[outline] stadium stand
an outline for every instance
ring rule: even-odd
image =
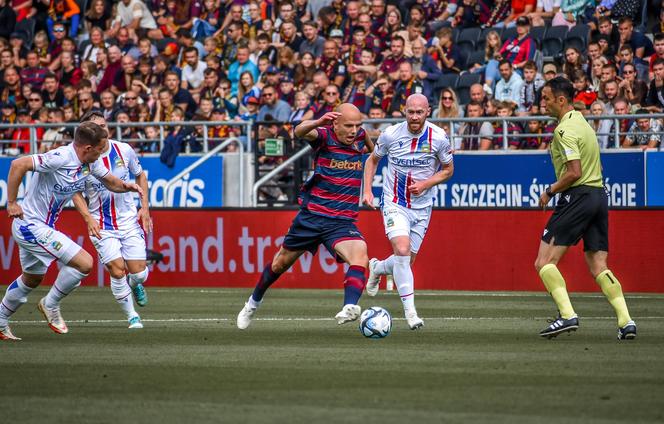
[[[653,68],[657,58],[664,58],[664,42],[655,40],[662,27],[654,7],[650,12],[644,0],[634,12],[633,32],[620,36],[618,18],[597,14],[594,6],[578,13],[574,24],[550,26],[557,9],[547,10],[544,17],[534,20],[496,0],[479,0],[471,7],[457,1],[403,2],[378,0],[268,1],[240,0],[226,3],[219,0],[171,2],[164,0],[52,0],[50,4],[35,2],[27,8],[17,1],[0,8],[7,27],[0,37],[0,125],[0,155],[28,154],[26,137],[37,137],[37,150],[47,150],[67,140],[44,139],[55,132],[11,128],[14,123],[34,124],[75,122],[86,111],[98,108],[111,123],[134,123],[137,127],[120,127],[118,135],[133,143],[140,153],[157,153],[170,129],[168,124],[175,108],[181,109],[187,121],[211,122],[205,142],[183,143],[182,152],[196,152],[201,144],[204,151],[226,137],[237,136],[251,144],[259,140],[245,137],[268,101],[261,93],[269,85],[277,90],[280,119],[296,123],[304,116],[315,116],[338,102],[351,101],[367,116],[372,105],[389,112],[387,118],[400,116],[399,97],[420,86],[436,109],[442,88],[454,88],[463,116],[463,106],[469,102],[469,87],[479,82],[490,99],[500,76],[497,63],[503,58],[495,48],[486,50],[486,37],[495,30],[502,45],[515,40],[510,49],[521,47],[515,21],[528,26],[527,36],[533,39],[527,59],[535,62],[538,81],[554,76],[543,68],[552,63],[572,77],[571,70],[585,72],[591,89],[610,113],[615,96],[630,98],[629,110],[664,111],[658,94],[664,84]],[[600,67],[592,64],[601,60],[617,66],[618,94],[605,93]],[[621,43],[632,47],[632,61],[639,72],[636,81],[622,73],[627,60],[620,56]],[[577,64],[564,67],[565,51],[572,46],[582,54]],[[336,84],[340,96],[330,104],[324,98],[326,86]],[[400,62],[412,62],[412,79],[407,81],[399,75]],[[589,56],[588,43],[598,42],[604,59]],[[50,74],[56,77],[56,85],[41,86]],[[487,15],[499,8],[505,9],[501,19]],[[523,62],[515,65],[515,73],[523,79]],[[494,118],[494,108],[487,107],[483,119]],[[614,22],[607,26],[599,21],[607,16]],[[201,137],[200,131],[191,130],[193,140]],[[515,105],[519,115],[524,105]],[[238,125],[211,124],[219,121]],[[540,103],[537,89],[534,103]],[[261,131],[259,123],[252,134]],[[629,94],[632,86],[638,94]]]

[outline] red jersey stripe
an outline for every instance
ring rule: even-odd
[[[309,192],[314,196],[328,200],[358,204],[359,202],[359,196],[353,195],[331,193],[322,189],[318,187],[315,187]]]

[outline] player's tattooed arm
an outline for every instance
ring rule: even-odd
[[[150,215],[149,206],[148,196],[146,195],[141,197],[141,207],[138,212],[138,216],[141,222],[143,228],[145,232],[149,234],[153,231],[153,225],[152,220]],[[142,189],[144,193],[148,193],[148,182],[147,177],[145,172],[141,172],[135,179],[137,184]]]
[[[76,209],[81,215],[86,223],[88,230],[88,234],[97,238],[101,239],[100,229],[97,220],[94,219],[90,213],[87,203],[80,192],[76,192],[72,198],[73,203]]]
[[[128,183],[123,181],[115,176],[109,172],[104,177],[100,178],[100,180],[108,190],[118,193],[134,192],[138,193],[141,198],[144,196],[144,193],[140,186],[134,183]]]
[[[302,122],[295,128],[294,132],[296,137],[301,138],[310,141],[316,140],[318,136],[318,132],[316,128],[327,125],[331,125],[341,114],[337,112],[328,112],[319,119],[317,120],[306,120]]]
[[[7,211],[10,218],[23,218],[23,212],[21,206],[17,203],[17,199],[19,187],[25,175],[29,171],[34,170],[34,164],[31,156],[23,156],[12,161],[11,163],[7,181]]]

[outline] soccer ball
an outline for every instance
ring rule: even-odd
[[[380,307],[374,306],[363,311],[360,317],[359,329],[362,334],[363,335],[368,338],[382,338],[386,337],[390,334],[392,322],[391,316],[388,311]]]

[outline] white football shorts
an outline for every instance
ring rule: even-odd
[[[17,218],[12,222],[12,233],[14,240],[18,243],[20,260],[23,272],[31,274],[41,275],[45,274],[50,264],[55,260],[57,260],[64,264],[69,263],[74,256],[81,250],[81,246],[76,243],[64,234],[42,223],[27,222]]]
[[[146,260],[146,244],[143,230],[138,225],[128,230],[101,230],[101,240],[91,235],[90,239],[96,250],[102,263],[107,264],[115,259],[122,258],[125,260]]]
[[[432,206],[419,209],[411,209],[394,203],[384,199],[382,209],[383,220],[386,234],[389,239],[399,236],[410,236],[411,253],[418,253],[429,225],[432,210]]]

